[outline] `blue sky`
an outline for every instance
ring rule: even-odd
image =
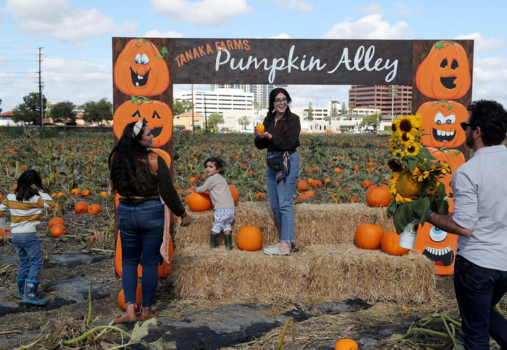
[[[487,0],[477,1],[398,1],[274,0],[122,0],[81,1],[67,0],[0,0],[0,97],[3,101],[0,107],[6,112],[22,102],[23,96],[31,92],[37,92],[38,48],[43,47],[42,67],[45,97],[52,102],[67,100],[80,103],[105,97],[112,101],[112,75],[111,38],[116,36],[135,37],[232,38],[353,39],[475,39],[473,99],[496,99],[507,107],[507,33],[505,29],[507,2]],[[328,100],[348,101],[348,86],[293,86],[289,90],[293,98],[293,104],[305,106],[310,100],[315,105],[325,105]],[[175,91],[188,90],[189,86],[176,84]],[[208,89],[209,86],[193,86]]]

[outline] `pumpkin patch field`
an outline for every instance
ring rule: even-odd
[[[266,257],[261,248],[277,242],[278,232],[270,212],[265,180],[265,151],[254,148],[253,135],[233,134],[177,133],[173,135],[172,167],[174,184],[194,222],[188,229],[174,225],[174,258],[168,278],[160,278],[155,300],[160,316],[143,324],[114,326],[110,322],[120,314],[124,302],[121,281],[115,274],[115,199],[109,188],[107,158],[114,144],[111,134],[64,134],[52,137],[42,137],[34,133],[6,137],[0,132],[0,200],[14,189],[17,177],[27,168],[40,171],[44,186],[58,204],[58,209],[46,211],[38,231],[44,263],[41,273],[41,298],[48,302],[46,307],[31,307],[20,303],[15,294],[18,260],[11,238],[0,236],[0,348],[51,349],[107,349],[123,344],[132,349],[270,349],[280,344],[280,349],[334,349],[338,340],[345,339],[341,344],[357,342],[359,349],[425,349],[421,344],[439,343],[452,349],[451,337],[437,337],[434,331],[447,334],[449,319],[459,317],[452,287],[452,276],[436,276],[428,259],[417,252],[400,249],[391,221],[386,218],[386,207],[389,203],[389,170],[385,165],[389,155],[389,135],[344,134],[302,135],[299,151],[300,171],[294,194],[297,250],[289,257]],[[213,215],[205,196],[190,197],[205,180],[204,161],[210,156],[221,156],[227,163],[225,175],[237,202],[233,236],[233,250],[227,251],[221,235],[218,249],[209,250],[209,236]],[[432,332],[408,330],[416,326]],[[504,299],[499,306],[505,311],[507,303]]]

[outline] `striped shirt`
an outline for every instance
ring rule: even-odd
[[[55,208],[56,204],[49,195],[41,191],[38,195],[33,196],[27,201],[17,201],[15,193],[8,194],[7,196],[0,205],[0,228],[3,229],[7,226],[6,221],[6,214],[10,212],[11,222],[10,226],[13,234],[28,233],[32,233],[36,232],[36,227],[40,222],[44,207],[45,208]]]

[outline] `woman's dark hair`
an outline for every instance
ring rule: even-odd
[[[507,131],[507,112],[500,103],[493,100],[478,100],[480,101],[475,101],[467,108],[471,113],[470,123],[475,127],[479,126],[482,132],[482,140],[485,146],[499,145],[505,140]]]
[[[208,162],[212,162],[215,166],[217,169],[221,169],[217,172],[222,175],[225,173],[226,162],[222,159],[219,157],[210,157],[204,162],[204,166],[205,168]]]
[[[137,135],[134,135],[134,126],[136,122],[128,123],[125,128],[121,138],[118,143],[113,149],[109,156],[108,163],[110,171],[110,177],[112,184],[112,190],[117,192],[124,197],[129,197],[138,193],[145,188],[146,179],[145,177],[146,171],[142,171],[143,167],[149,170],[149,163],[148,158],[150,150],[140,145],[139,142],[142,138],[147,123],[143,122],[142,128]]]
[[[282,130],[285,132],[289,129],[290,125],[290,117],[291,113],[289,105],[292,101],[292,100],[289,94],[285,89],[281,88],[275,88],[270,92],[269,101],[269,106],[268,110],[267,117],[264,124],[267,127],[269,124],[274,122],[276,111],[275,112],[274,102],[277,95],[281,93],[285,95],[287,99],[287,107],[285,113],[286,120],[285,121],[284,126]]]
[[[35,170],[27,170],[21,174],[17,181],[17,186],[15,190],[16,200],[20,202],[23,201],[27,201],[33,196],[38,194],[38,192],[32,189],[32,185],[34,185],[42,190],[42,180],[40,174]]]

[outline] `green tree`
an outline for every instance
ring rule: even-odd
[[[343,101],[341,111],[341,115],[346,115],[347,113],[346,105],[345,101]]]
[[[68,122],[75,123],[76,119],[76,114],[75,107],[73,103],[69,101],[65,101],[55,104],[51,110],[51,119],[55,122],[61,123],[64,122]]]
[[[249,117],[245,116],[242,116],[242,117],[238,119],[238,124],[243,127],[243,131],[250,123],[250,121]]]
[[[0,99],[0,106],[2,102],[2,99]],[[2,108],[0,108],[0,113],[2,113]]]
[[[39,93],[30,93],[23,97],[24,103],[20,104],[13,109],[13,121],[17,123],[30,124],[40,124],[41,120]],[[47,100],[43,94],[43,105],[45,105]]]
[[[371,114],[373,115],[366,116],[363,118],[360,124],[361,127],[370,126],[372,126],[374,130],[376,130],[378,126],[378,124],[382,119],[382,115],[376,114]]]
[[[174,116],[182,114],[192,109],[192,105],[191,101],[187,100],[180,101],[174,100],[173,101],[173,114]]]
[[[104,98],[97,102],[91,101],[84,103],[81,107],[83,110],[83,118],[86,122],[93,123],[101,123],[104,121],[108,121],[112,120],[113,116],[112,109],[112,104]]]
[[[332,105],[331,116],[331,117],[335,117],[338,116],[338,111],[336,107],[336,105]]]
[[[307,117],[309,120],[313,120],[313,110],[311,100],[309,103],[308,109],[308,113]]]
[[[208,126],[214,129],[217,129],[219,123],[220,124],[224,124],[224,119],[222,115],[218,113],[214,112],[207,118]]]

